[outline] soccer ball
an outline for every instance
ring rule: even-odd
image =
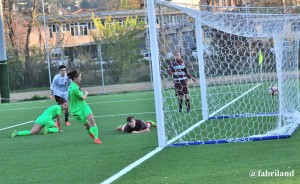
[[[169,60],[173,60],[174,58],[173,54],[174,53],[171,52],[167,53],[167,57]]]
[[[271,87],[270,85],[269,92],[272,96],[276,96],[277,95],[279,91],[278,90],[278,86],[274,85],[272,85]]]

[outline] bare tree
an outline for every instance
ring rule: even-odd
[[[25,81],[25,85],[26,87],[30,86],[30,78],[31,74],[30,65],[30,46],[29,48],[30,42],[30,35],[32,31],[32,29],[34,25],[36,18],[38,3],[37,5],[37,0],[34,0],[32,10],[31,10],[27,27],[26,39],[25,43],[25,47],[24,51],[25,55],[25,77],[24,75]]]
[[[14,11],[13,7],[14,7],[15,0],[3,0],[3,7],[8,11],[4,11],[5,20],[6,27],[8,30],[8,35],[9,41],[11,46],[14,51],[15,54],[18,54],[18,49],[16,47],[16,42],[14,26],[13,27],[14,21]]]

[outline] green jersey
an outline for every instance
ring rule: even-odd
[[[70,111],[72,115],[77,115],[82,114],[85,106],[87,105],[84,99],[82,98],[83,94],[83,93],[79,87],[76,83],[72,82],[70,85],[68,90],[69,94],[69,103]]]
[[[57,115],[61,115],[61,106],[59,105],[56,105],[52,106],[45,110],[40,116],[40,117],[44,117],[53,119],[57,117]]]

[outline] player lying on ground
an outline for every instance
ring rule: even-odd
[[[100,144],[102,143],[98,137],[98,128],[95,122],[93,114],[90,108],[85,101],[88,95],[88,92],[86,91],[83,92],[80,88],[81,78],[81,73],[77,70],[75,69],[67,74],[70,79],[72,79],[72,83],[70,85],[68,90],[69,92],[69,104],[71,115],[79,122],[85,126],[87,131],[96,144]]]
[[[157,126],[156,123],[150,120],[148,120],[145,122],[142,120],[135,119],[133,116],[129,116],[128,118],[127,116],[127,124],[120,125],[117,127],[117,131],[118,130],[129,133],[137,133],[150,132],[150,126],[155,127]]]
[[[67,108],[68,110],[68,104],[66,100],[62,98],[58,101],[58,105],[54,105],[45,110],[35,121],[34,125],[31,130],[24,130],[20,131],[14,130],[11,135],[12,138],[16,136],[34,135],[40,132],[43,127],[44,129],[44,134],[46,134],[49,132],[53,133],[62,132],[61,125],[61,120],[60,115],[61,117],[61,112],[66,110]],[[58,123],[58,125],[57,126],[53,120],[54,118]]]

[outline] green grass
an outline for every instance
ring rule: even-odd
[[[290,183],[300,183],[300,177],[299,173],[300,169],[299,158],[300,134],[298,130],[293,137],[289,139],[241,143],[234,143],[214,145],[193,146],[179,147],[170,147],[166,148],[161,152],[117,181],[118,184],[127,183],[132,180],[134,184],[151,183],[196,183],[213,184],[217,183],[224,184],[230,184],[234,183],[238,184],[251,183],[257,184],[262,183],[270,184],[275,183],[281,184]],[[252,170],[272,171],[276,170],[285,171],[290,171],[294,170],[296,176],[292,177],[266,177],[250,178],[248,173]]]
[[[88,97],[87,101],[94,113],[96,122],[99,127],[99,133],[103,144],[99,145],[94,144],[80,124],[71,119],[71,127],[63,126],[63,133],[45,135],[41,134],[33,136],[10,138],[10,134],[14,130],[32,129],[32,123],[27,124],[12,128],[2,129],[18,124],[34,120],[43,110],[55,102],[49,100],[4,104],[0,104],[0,143],[1,147],[0,156],[0,183],[26,183],[46,183],[85,184],[100,183],[143,156],[155,149],[158,144],[156,128],[152,128],[151,133],[137,134],[126,134],[115,130],[118,125],[124,123],[127,116],[132,115],[144,120],[155,119],[154,99],[153,92],[143,92],[139,93],[129,93]],[[298,129],[293,136],[289,139],[227,144],[177,147],[167,147],[157,154],[127,174],[118,179],[115,183],[156,183],[242,183],[300,183],[300,167],[299,160],[300,134]],[[289,171],[294,170],[295,177],[267,177],[250,178],[248,173],[252,170],[272,170]],[[192,121],[202,117],[190,116]],[[213,123],[210,128],[214,129]]]

